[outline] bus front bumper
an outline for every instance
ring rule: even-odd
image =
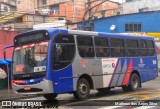
[[[46,80],[41,81],[40,83],[28,85],[22,85],[12,84],[13,91],[15,91],[15,93],[27,95],[30,94],[41,94],[54,93],[53,88],[53,86],[52,81]],[[27,87],[31,89],[29,90],[30,89],[27,90],[24,88]]]

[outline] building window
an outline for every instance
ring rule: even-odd
[[[42,0],[42,4],[45,5],[46,4],[46,0]]]
[[[80,10],[76,10],[76,14],[79,15],[80,15]]]
[[[129,24],[125,24],[125,31],[128,32],[141,32],[141,24],[139,23],[127,23]]]
[[[139,12],[144,12],[148,11],[148,7],[143,8],[139,9]]]
[[[8,10],[9,12],[8,7],[4,6],[4,12],[8,12]]]

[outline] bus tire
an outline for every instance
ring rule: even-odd
[[[140,80],[139,76],[135,73],[133,73],[130,78],[130,84],[127,86],[122,86],[122,89],[125,91],[133,91],[139,88],[140,86]]]
[[[108,93],[109,92],[111,88],[109,87],[105,88],[103,88],[97,89],[98,92],[103,93]]]
[[[130,81],[130,85],[129,86],[132,91],[133,91],[139,88],[140,86],[140,80],[139,76],[135,73],[134,72],[131,76]]]
[[[53,94],[55,93],[51,94],[47,94],[43,95],[44,98],[48,100],[53,100],[59,95],[57,94]]]
[[[77,87],[77,91],[73,92],[73,94],[75,98],[80,100],[87,99],[89,95],[90,91],[90,87],[89,82],[84,78],[82,78],[78,80]]]

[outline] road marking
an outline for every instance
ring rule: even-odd
[[[139,100],[151,100],[151,99],[160,97],[160,95],[153,95],[155,96],[152,95],[150,96],[148,96],[141,99]]]
[[[107,107],[97,108],[100,109],[114,109],[122,107],[123,106],[105,106]]]
[[[137,92],[133,93],[135,92],[127,94],[122,94],[125,96],[133,95],[138,94],[144,93],[147,92],[157,91],[155,90],[144,90],[146,91]],[[160,89],[156,89],[159,90],[160,90]]]
[[[160,90],[160,89],[155,89],[153,90],[148,90],[137,92],[134,93],[133,91],[133,93],[123,94],[125,96],[130,96],[138,94],[142,94],[150,92],[157,92],[159,90]]]

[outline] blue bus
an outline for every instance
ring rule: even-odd
[[[121,87],[125,91],[132,91],[137,89],[141,87],[144,82],[154,79],[158,76],[158,65],[157,56],[155,50],[155,42],[153,37],[141,36],[135,36],[112,33],[105,33],[85,31],[73,30],[60,29],[48,28],[50,29],[37,30],[24,33],[17,35],[14,39],[14,51],[13,55],[12,78],[12,87],[15,92],[21,94],[39,94],[43,95],[46,99],[50,100],[56,98],[58,94],[67,93],[73,93],[74,97],[81,100],[88,98],[90,91],[95,89],[100,92],[106,92],[115,87]]]

